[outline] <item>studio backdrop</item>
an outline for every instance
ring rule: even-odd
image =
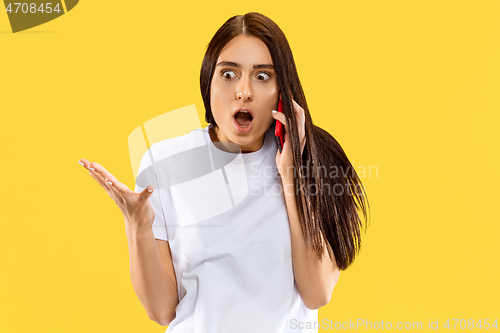
[[[256,11],[273,19],[285,33],[292,50],[313,122],[333,135],[343,147],[365,187],[370,204],[371,220],[355,263],[341,274],[328,305],[319,309],[320,331],[359,329],[394,329],[460,331],[498,329],[500,288],[498,195],[500,162],[500,1],[325,1],[321,2],[257,1],[246,2],[126,1],[66,0],[50,4],[34,1],[16,4],[6,1],[0,5],[0,134],[2,187],[0,217],[0,332],[123,332],[163,332],[167,329],[150,320],[132,288],[124,218],[114,202],[77,162],[82,158],[97,162],[133,190],[137,171],[129,139],[154,118],[191,106],[186,127],[207,126],[199,84],[200,69],[206,47],[216,30],[231,16]],[[162,134],[172,137],[187,133],[178,126]]]

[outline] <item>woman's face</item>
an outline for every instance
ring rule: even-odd
[[[231,142],[238,145],[243,153],[256,151],[261,149],[265,133],[273,123],[272,110],[276,109],[278,103],[279,93],[278,83],[271,56],[267,46],[259,39],[253,36],[237,35],[223,49],[217,61],[211,85],[211,97],[210,97],[212,113],[218,126],[216,132],[218,140],[222,142]],[[246,108],[247,113],[237,111]]]

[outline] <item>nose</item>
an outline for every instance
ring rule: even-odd
[[[253,93],[252,93],[248,79],[242,78],[239,83],[237,87],[236,94],[236,99],[242,101],[248,100],[252,100],[253,98]]]

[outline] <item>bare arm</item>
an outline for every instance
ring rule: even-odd
[[[131,280],[135,292],[150,318],[161,325],[167,326],[175,317],[175,310],[178,303],[178,294],[175,274],[169,245],[167,241],[155,240],[152,228],[154,220],[154,211],[149,199],[154,191],[150,185],[140,193],[133,192],[125,185],[121,183],[103,167],[97,163],[82,159],[78,162],[85,167],[96,181],[102,186],[120,209],[125,218],[125,224],[129,250]]]
[[[293,269],[298,291],[306,306],[310,309],[317,309],[328,304],[330,300],[334,288],[340,276],[340,270],[337,265],[335,260],[330,260],[326,246],[328,246],[328,242],[324,241],[324,248],[322,261],[320,260],[315,252],[310,248],[306,248],[295,203],[293,178],[289,179],[285,178],[283,179],[285,198],[289,220],[291,236]]]
[[[285,127],[285,141],[282,152],[277,151],[276,156],[276,163],[281,176],[289,220],[291,236],[293,269],[298,291],[305,305],[310,309],[317,309],[329,303],[334,288],[340,276],[340,270],[336,263],[336,259],[330,260],[326,246],[330,245],[324,240],[323,257],[321,261],[315,252],[310,248],[306,247],[296,206],[295,192],[294,169],[293,157],[290,142],[288,121],[286,116],[282,113],[273,111],[273,118],[282,123]],[[305,133],[305,114],[304,109],[293,100],[292,100],[296,116],[299,135],[300,146],[302,155],[304,149],[306,140]]]
[[[145,229],[140,229],[132,227],[128,222],[126,228],[129,249],[131,281],[135,292],[146,311],[150,319],[164,326],[169,325],[171,321],[175,318],[175,309],[178,303],[178,294],[175,273],[171,257],[170,247],[167,241],[160,240],[156,240],[156,242],[151,228]]]

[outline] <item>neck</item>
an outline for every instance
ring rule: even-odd
[[[264,140],[265,134],[255,141],[250,144],[246,145],[238,145],[230,141],[220,130],[218,126],[209,126],[209,132],[212,142],[216,142],[219,144],[215,145],[220,149],[232,153],[238,153],[240,150],[243,154],[247,153],[251,153],[257,151],[262,148]]]

